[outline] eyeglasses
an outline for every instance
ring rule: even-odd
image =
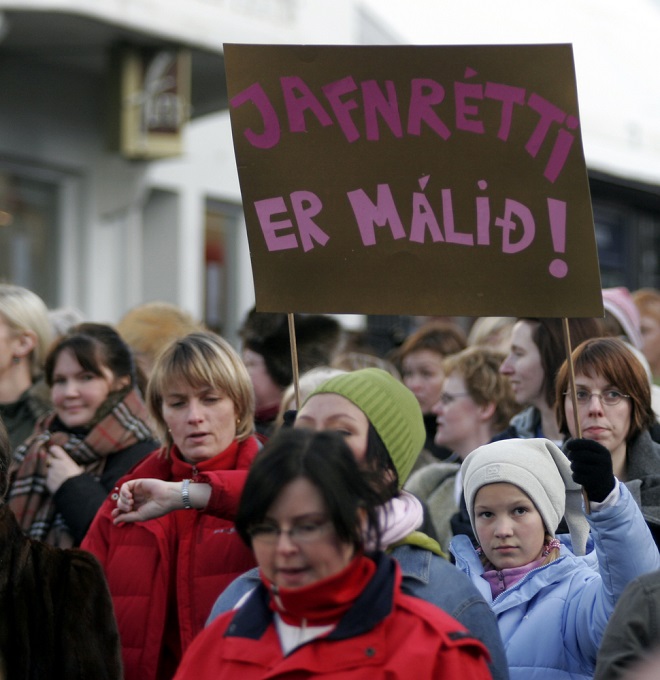
[[[602,404],[608,406],[614,406],[620,403],[622,399],[629,399],[630,395],[623,394],[617,390],[607,390],[601,393],[597,392],[590,392],[578,389],[576,392],[576,398],[578,405],[582,406],[590,404],[592,397],[597,397]],[[571,392],[565,392],[564,396],[570,396]]]
[[[282,534],[287,535],[292,542],[298,544],[309,544],[321,540],[331,526],[330,520],[325,519],[317,521],[306,521],[295,524],[290,528],[286,530],[273,523],[264,523],[251,526],[247,531],[253,542],[258,542],[267,545],[275,545]]]
[[[454,402],[457,398],[464,397],[468,397],[471,395],[468,393],[456,393],[452,394],[444,392],[440,395],[440,401],[444,407]]]

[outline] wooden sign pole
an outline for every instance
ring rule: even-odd
[[[575,430],[577,439],[582,436],[579,420],[577,398],[576,391],[574,366],[572,358],[572,349],[571,344],[569,323],[567,318],[563,318],[563,330],[565,347],[567,354],[567,361],[569,373],[569,390],[573,406],[573,410]],[[590,503],[586,494],[583,489],[583,497],[587,514],[590,514]]]
[[[300,410],[300,395],[299,372],[297,353],[297,348],[295,330],[294,313],[287,313],[290,342],[292,367],[293,371],[293,380],[296,410]]]

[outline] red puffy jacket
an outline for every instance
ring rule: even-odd
[[[101,507],[81,547],[95,554],[105,570],[113,600],[122,646],[125,680],[166,680],[173,676],[182,654],[204,625],[215,599],[234,578],[255,565],[254,556],[237,535],[233,521],[249,467],[259,448],[257,440],[253,437],[241,443],[235,442],[225,451],[210,459],[193,466],[183,461],[174,447],[166,458],[161,450],[152,453],[118,482],[116,490],[128,479],[155,478],[172,481],[190,478],[197,482],[212,482],[212,495],[206,512],[179,510],[153,520],[114,526],[110,513],[116,506],[116,495],[112,494]]]
[[[284,657],[265,588],[261,583],[239,609],[223,614],[202,631],[184,655],[175,680],[246,680],[323,678],[327,680],[372,680],[377,677],[392,680],[491,680],[487,664],[488,652],[483,644],[471,636],[461,624],[436,606],[400,592],[401,572],[395,560],[381,553],[376,558],[377,570],[365,589],[331,632],[301,645]]]

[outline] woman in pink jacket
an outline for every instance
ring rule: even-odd
[[[96,555],[103,565],[112,594],[121,638],[126,680],[166,680],[172,677],[186,647],[202,628],[216,597],[235,577],[254,566],[254,556],[237,535],[233,522],[248,469],[260,445],[253,435],[254,400],[249,376],[238,354],[224,340],[211,332],[195,332],[173,342],[158,359],[148,383],[147,402],[152,417],[160,432],[164,446],[146,458],[121,479],[100,510],[82,546]],[[160,517],[137,522],[116,524],[112,519],[122,483],[138,495],[144,478],[165,480],[177,498],[170,508],[177,508]],[[196,493],[205,493],[204,506],[214,511],[203,513],[192,509]]]
[[[259,565],[261,582],[236,609],[220,616],[197,637],[183,658],[175,680],[255,680],[259,678],[340,678],[347,680],[379,678],[429,680],[433,678],[480,680],[490,678],[485,647],[444,611],[400,591],[401,572],[397,562],[378,550],[379,532],[376,509],[381,503],[379,484],[369,482],[340,434],[305,430],[284,430],[269,442],[257,458],[249,474],[236,519],[236,527],[245,544],[252,547]]]

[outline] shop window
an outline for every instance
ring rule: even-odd
[[[204,321],[207,327],[221,334],[225,331],[230,320],[232,297],[232,275],[231,264],[235,259],[232,255],[235,248],[235,233],[239,211],[238,207],[217,202],[208,202],[206,208],[205,223],[204,308]]]
[[[50,306],[57,306],[57,284],[58,250],[57,246],[58,206],[58,187],[57,183],[19,174],[0,165],[0,280],[16,284],[33,290]]]

